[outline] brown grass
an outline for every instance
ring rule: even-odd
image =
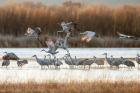
[[[75,82],[65,83],[44,83],[40,84],[33,82],[31,82],[23,84],[24,83],[20,84],[0,84],[0,92],[3,93],[140,93],[140,88],[139,90],[140,83],[134,82],[127,82],[129,83],[123,82],[116,82],[112,83],[99,81],[94,81],[96,82],[83,82],[79,83]]]
[[[94,31],[101,35],[106,35],[111,36],[116,35],[117,30],[118,31],[124,33],[133,35],[138,36],[140,36],[140,10],[139,12],[140,8],[139,6],[126,5],[113,7],[109,6],[101,5],[85,5],[72,3],[68,2],[58,6],[49,6],[39,3],[36,4],[32,3],[27,3],[10,5],[6,5],[2,7],[0,7],[0,33],[3,34],[9,34],[17,36],[23,35],[28,27],[34,27],[38,26],[42,28],[43,32],[47,34],[56,35],[56,31],[61,29],[59,25],[56,23],[60,23],[62,21],[75,21],[78,25],[78,29],[74,32],[76,33],[83,32],[81,31],[89,30]]]
[[[81,39],[77,38],[72,38],[72,40],[70,40],[70,46],[73,47],[140,47],[140,42],[138,39],[137,41],[133,40],[120,40],[116,38],[112,38],[113,36],[117,37],[116,33],[117,31],[125,34],[132,35],[139,37],[140,35],[140,6],[136,6],[128,5],[118,6],[114,7],[102,5],[83,5],[79,3],[76,3],[66,2],[61,5],[57,6],[48,6],[40,3],[34,4],[33,2],[27,3],[17,4],[1,6],[0,9],[0,35],[1,33],[0,40],[0,47],[45,47],[40,45],[37,41],[32,39],[28,39],[23,36],[26,31],[27,27],[36,27],[38,26],[42,28],[43,34],[44,35],[49,35],[53,37],[56,37],[57,31],[62,29],[61,28],[57,23],[59,23],[62,21],[74,21],[78,24],[77,29],[77,30],[73,32],[73,35],[76,36],[81,32],[88,30],[95,31],[102,38],[95,39],[90,43],[87,44],[83,43],[76,43]],[[45,37],[40,37],[43,38]]]

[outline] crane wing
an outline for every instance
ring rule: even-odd
[[[55,47],[54,46],[54,42],[52,41],[46,41],[46,43],[48,47],[49,48]]]
[[[131,36],[119,33],[119,32],[116,33],[122,38],[132,38],[136,36]]]
[[[29,34],[33,34],[35,31],[31,28],[29,27],[27,30],[28,35]]]

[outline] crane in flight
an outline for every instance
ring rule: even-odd
[[[27,32],[24,34],[29,37],[33,37],[38,38],[41,33],[42,32],[40,27],[37,27],[33,29],[30,27],[28,27]]]
[[[61,22],[60,26],[62,27],[62,31],[58,31],[58,32],[62,32],[69,33],[76,28],[76,23],[72,22],[63,22],[65,21]]]
[[[49,40],[45,41],[46,45],[47,45],[49,50],[47,51],[45,49],[41,50],[46,52],[46,53],[50,53],[50,54],[54,55],[60,52],[57,51],[57,50],[59,46],[58,47],[57,42],[53,42],[53,40],[51,39],[47,39]]]
[[[81,36],[82,34],[82,36],[81,40],[84,41],[89,42],[96,36],[96,32],[88,31],[84,31],[86,32],[80,33]]]
[[[118,35],[120,39],[124,39],[133,38],[137,38],[134,36],[126,35],[119,32],[117,32]]]

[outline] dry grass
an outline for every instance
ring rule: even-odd
[[[134,82],[127,82],[129,83],[121,82],[116,82],[112,83],[99,81],[97,82],[91,82],[93,83],[88,82],[76,83],[78,82],[62,83],[47,83],[39,84],[32,82],[24,84],[0,84],[0,92],[3,93],[140,93],[140,88],[139,90],[140,83]]]
[[[78,30],[74,32],[76,33],[74,34],[87,30],[96,31],[98,34],[111,36],[116,35],[116,31],[133,35],[140,36],[140,21],[139,23],[140,17],[140,7],[138,6],[127,5],[121,6],[116,6],[115,8],[110,6],[100,5],[83,5],[76,3],[67,2],[62,5],[56,6],[49,6],[39,3],[36,4],[32,3],[26,3],[20,4],[8,5],[1,7],[0,8],[0,33],[3,34],[9,34],[17,36],[23,35],[28,27],[34,27],[38,26],[42,28],[43,32],[47,34],[56,35],[56,31],[61,29],[59,25],[56,23],[60,23],[62,21],[73,21],[77,22],[78,26]]]
[[[75,21],[78,25],[77,30],[72,33],[76,36],[79,35],[77,34],[86,30],[96,31],[98,35],[102,37],[102,38],[95,39],[91,42],[93,43],[86,44],[84,43],[80,44],[76,43],[81,39],[72,39],[70,42],[70,46],[73,47],[140,47],[140,41],[135,42],[135,40],[121,40],[111,37],[117,36],[116,33],[117,31],[125,34],[132,35],[139,37],[140,35],[140,6],[136,6],[128,5],[118,6],[114,7],[102,5],[83,5],[79,3],[75,3],[67,2],[61,5],[57,6],[49,6],[39,3],[35,4],[31,2],[30,3],[26,3],[10,5],[7,5],[0,7],[0,42],[1,43],[0,47],[45,47],[43,46],[42,46],[35,40],[28,39],[23,36],[25,32],[28,27],[36,27],[38,26],[42,28],[43,34],[44,35],[49,35],[55,37],[56,37],[56,31],[61,30],[60,26],[56,23],[59,23],[63,21]]]

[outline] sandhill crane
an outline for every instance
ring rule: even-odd
[[[28,61],[26,60],[18,60],[17,63],[18,67],[21,67],[22,69],[22,66],[25,66],[23,65],[28,64]]]
[[[124,65],[125,65],[131,68],[136,66],[135,65],[132,61],[131,61],[122,57],[120,58],[124,61],[122,61]]]
[[[76,66],[80,65],[79,64],[79,61],[81,60],[77,59],[76,55],[73,59],[72,57],[72,64]]]
[[[62,32],[69,33],[74,29],[76,28],[76,23],[72,22],[67,22],[69,23],[63,22],[61,22],[62,31],[58,31],[58,32]]]
[[[112,58],[108,58],[107,53],[102,54],[105,55],[105,58],[107,62],[110,66],[111,68],[112,66]]]
[[[68,60],[67,56],[64,56],[63,58],[66,64],[70,66],[71,65],[72,65],[71,61],[69,60]]]
[[[66,64],[68,64],[72,69],[74,66],[78,66],[82,65],[82,63],[83,59],[77,59],[76,55],[75,58],[72,58],[70,54],[66,54],[63,58],[64,58]]]
[[[41,28],[39,27],[35,27],[37,28],[33,29],[29,27],[27,30],[28,31],[24,34],[29,37],[34,37],[38,38],[41,33]]]
[[[105,58],[107,62],[110,66],[110,67],[117,66],[115,67],[119,68],[119,65],[122,64],[122,60],[119,58],[113,58],[113,56],[110,57],[112,58],[108,58],[107,55],[107,53],[102,54],[105,55]]]
[[[114,58],[112,54],[111,57],[112,62],[113,60],[113,64],[117,66],[118,68],[120,64],[122,64],[123,61],[122,58]]]
[[[6,66],[4,67],[8,68],[6,67],[10,65],[10,60],[4,60],[3,59],[2,66]]]
[[[56,53],[60,53],[58,51],[54,51],[48,50],[48,51],[44,49],[42,49],[41,52],[43,51],[47,53],[49,53],[53,55],[58,54]]]
[[[70,54],[68,54],[64,55],[68,58],[67,59],[71,61],[71,64],[73,64],[73,60],[74,60],[71,56]]]
[[[66,53],[69,53],[68,46],[68,39],[70,35],[70,33],[67,33],[64,39],[60,38],[59,38],[56,43],[60,49],[61,48],[62,48],[68,52]]]
[[[55,64],[55,60],[51,58],[51,55],[50,54],[46,55],[49,56],[49,62],[48,63],[49,66],[54,66]],[[45,60],[48,60],[48,59],[46,59],[46,56],[45,59]]]
[[[66,64],[68,64],[70,68],[73,68],[74,64],[73,60],[74,62],[74,60],[71,56],[70,54],[66,54],[63,58],[64,59]]]
[[[43,68],[44,67],[50,65],[48,64],[49,62],[43,59],[37,57],[37,55],[32,56],[35,57],[37,62],[41,67],[42,70]]]
[[[7,54],[3,56],[2,59],[5,60],[19,60],[19,58],[15,53],[11,52],[10,53],[5,52],[3,52]]]
[[[44,48],[42,51],[46,51],[44,52],[49,53],[53,55],[54,55],[58,53],[57,49],[60,48],[61,48],[67,51],[67,53],[69,53],[68,46],[68,39],[70,35],[70,33],[67,33],[66,37],[64,39],[60,38],[57,39],[56,42],[54,42],[50,39],[47,40],[46,43],[49,49],[47,52]]]
[[[58,50],[58,45],[55,43],[50,39],[49,38],[46,42],[47,46],[48,46],[49,50],[47,51],[44,49],[40,51],[46,51],[44,52],[49,53],[53,55],[54,55],[58,53],[57,48]]]
[[[92,64],[95,62],[96,58],[95,57],[92,59],[87,59],[83,61],[84,68],[86,67],[84,66],[89,66],[89,70],[90,69]]]
[[[44,46],[44,42],[43,44],[41,40],[40,41],[40,36],[42,32],[41,28],[39,27],[37,27],[33,29],[29,27],[28,26],[27,32],[23,35],[26,35],[28,37],[32,37],[37,39],[42,46]]]
[[[89,70],[91,66],[96,60],[96,57],[93,57],[93,59],[80,59],[82,58],[77,59],[76,55],[75,57],[75,61],[77,66],[84,66],[84,70],[86,66],[89,66]]]
[[[75,55],[74,61],[75,59],[75,65],[79,65],[83,59],[79,58],[78,59]]]
[[[140,60],[140,55],[138,53],[137,56],[135,59],[138,64],[138,68],[139,68]]]
[[[64,64],[57,58],[55,63],[55,67],[58,68],[60,68],[61,64],[62,65]]]
[[[118,35],[120,39],[124,39],[131,38],[137,38],[134,36],[126,35],[119,32],[117,32]]]
[[[81,39],[83,41],[90,42],[93,38],[94,36],[95,38],[96,33],[91,31],[86,31],[82,33],[79,34],[83,35]]]
[[[128,60],[126,61],[124,61],[123,64],[127,66],[133,68],[131,67],[135,67],[135,65],[132,61]]]
[[[96,58],[95,56],[92,58],[95,58],[95,62],[93,62],[99,66],[103,66],[105,62],[104,61],[103,59]]]
[[[62,65],[64,64],[59,60],[59,59],[54,56],[54,59],[52,59],[50,54],[46,55],[49,56],[49,60],[48,65],[51,66],[52,65],[56,67],[54,68],[58,68]]]
[[[73,58],[69,55],[71,54],[67,54],[62,58],[64,59],[66,64],[70,66],[70,68],[73,68],[75,66],[82,66],[85,59],[78,59],[75,55],[75,58]]]

